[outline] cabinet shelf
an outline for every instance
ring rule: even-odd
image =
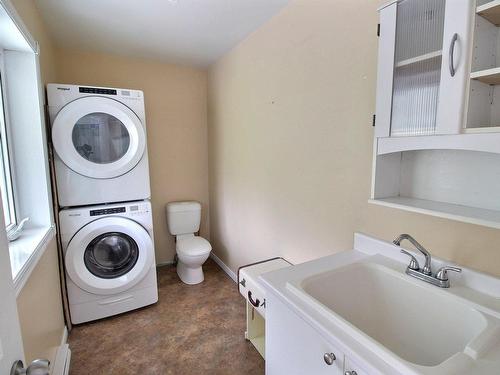
[[[402,60],[396,63],[395,66],[397,68],[403,67],[422,62],[430,60],[441,57],[442,56],[442,52],[443,51],[439,50],[411,58],[410,59]]]
[[[476,13],[495,25],[500,27],[500,0],[495,0],[487,3],[483,5],[477,7],[476,12]]]
[[[483,83],[490,85],[500,85],[500,68],[493,68],[470,73],[470,77]]]
[[[484,209],[460,205],[414,198],[402,197],[394,197],[374,199],[368,200],[371,203],[388,207],[401,209],[412,212],[415,212],[458,221],[500,229],[500,211]]]

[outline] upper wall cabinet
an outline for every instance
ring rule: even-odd
[[[471,47],[471,17],[473,5],[471,0],[404,0],[391,3],[380,10],[380,34],[376,121],[376,137],[390,137],[431,135],[440,134],[458,134],[462,126],[466,91],[469,79],[469,66],[467,57]]]
[[[373,180],[371,202],[379,204],[492,227],[500,228],[500,0],[400,0],[391,2],[380,9],[380,24]]]

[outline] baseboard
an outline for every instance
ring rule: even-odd
[[[54,362],[51,369],[51,375],[67,375],[69,374],[71,355],[71,351],[67,343],[68,337],[68,331],[66,326],[65,326],[62,333],[61,338],[61,344],[57,350]]]
[[[168,261],[166,262],[161,262],[156,264],[157,269],[159,267],[168,266],[174,264],[174,261]]]
[[[237,281],[237,275],[219,258],[212,252],[210,256],[229,277],[236,283]]]
[[[63,331],[61,337],[61,341],[60,345],[63,346],[61,345],[67,344],[68,338],[69,333],[68,330],[67,326],[64,326]]]

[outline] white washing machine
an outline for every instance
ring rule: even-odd
[[[141,201],[132,203],[95,206],[62,210],[59,214],[61,236],[65,263],[68,297],[72,323],[77,324],[114,315],[155,303],[158,299],[151,205],[149,201]]]
[[[143,92],[138,90],[90,87],[74,85],[48,84],[47,90],[50,120],[52,125],[52,141],[56,152],[55,165],[59,204],[63,207],[139,200],[150,198],[150,190],[144,102]]]

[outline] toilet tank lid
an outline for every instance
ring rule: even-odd
[[[197,211],[201,210],[201,205],[199,202],[193,201],[183,201],[181,202],[171,202],[167,203],[166,208],[167,212],[182,212]]]

